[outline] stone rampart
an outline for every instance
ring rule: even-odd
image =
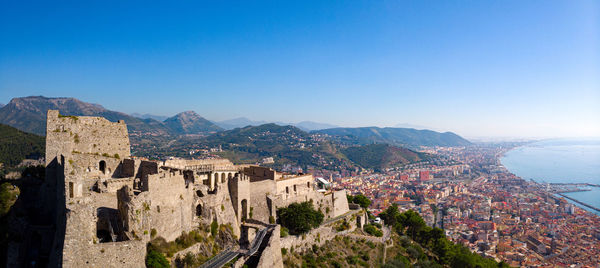
[[[148,191],[144,191],[137,195],[132,195],[131,190],[126,194],[125,190],[119,194],[119,210],[126,227],[126,231],[137,237],[143,236],[148,237],[152,229],[157,230],[157,235],[163,237],[166,241],[171,241],[178,237],[183,232],[188,232],[197,226],[194,219],[194,190],[190,187],[186,187],[182,172],[162,172],[157,174],[148,175]]]
[[[271,234],[266,246],[262,252],[258,263],[257,267],[264,267],[283,268],[283,259],[281,251],[280,238],[280,227],[278,224],[271,232]]]
[[[98,155],[104,155],[108,157],[121,158],[130,158],[130,146],[126,124],[122,121],[115,123],[100,117],[78,116],[64,116],[60,115],[58,110],[48,110],[47,115],[46,148],[46,154],[47,164],[59,155],[69,155],[76,152],[81,154]]]
[[[303,235],[291,235],[281,238],[280,245],[281,243],[281,248],[285,248],[289,251],[292,247],[296,250],[303,251],[309,249],[314,245],[322,246],[327,240],[332,240],[335,236],[348,234],[356,229],[356,222],[354,213],[349,213],[348,215],[334,221],[322,225],[318,228],[314,229]],[[345,220],[350,224],[350,228],[346,230],[338,232],[335,228],[339,223],[338,222]]]

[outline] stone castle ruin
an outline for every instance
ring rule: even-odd
[[[314,206],[325,214],[325,220],[334,218],[349,212],[345,191],[317,191],[314,178],[308,174],[283,174],[266,167],[235,165],[226,159],[186,160],[182,159],[171,159],[164,161],[150,161],[131,156],[127,127],[123,121],[112,122],[100,117],[64,116],[54,109],[47,112],[46,153],[46,184],[55,185],[57,190],[48,192],[50,198],[58,201],[53,213],[56,229],[48,262],[50,266],[79,267],[143,267],[146,251],[146,245],[151,239],[151,232],[167,241],[173,241],[184,232],[188,232],[201,225],[216,221],[220,224],[230,224],[235,235],[240,238],[240,243],[251,241],[258,230],[251,225],[274,223],[277,208],[284,207],[294,202],[312,201]],[[264,263],[281,267],[281,251],[277,247],[265,257]],[[269,243],[279,243],[278,239],[278,234],[270,237]]]

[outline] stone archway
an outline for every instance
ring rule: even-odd
[[[226,181],[226,174],[225,173],[221,173],[221,183],[225,183]]]

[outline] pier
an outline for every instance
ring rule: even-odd
[[[600,185],[591,183],[541,183],[535,182],[540,188],[544,188],[548,192],[557,194],[561,193],[580,192],[587,191],[591,191],[590,187],[600,187]]]
[[[573,198],[567,196],[561,193],[556,193],[559,195],[563,197],[579,204],[585,206],[589,208],[597,211],[600,212],[600,208],[598,208],[584,202],[582,202]]]
[[[562,186],[560,185],[569,186],[585,186],[596,187],[600,187],[600,184],[584,183],[548,183],[551,185],[557,185]]]

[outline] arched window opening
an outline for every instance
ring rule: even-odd
[[[297,190],[297,189],[296,185],[293,185],[293,189],[295,193]]]
[[[99,169],[104,175],[106,172],[106,162],[103,160],[99,162]]]
[[[286,186],[286,194],[289,194],[289,187]]]
[[[196,216],[200,217],[202,214],[202,205],[200,204],[199,203],[196,207]]]
[[[310,182],[307,182],[307,187],[310,188]]]
[[[226,181],[226,175],[227,174],[223,173],[221,175],[221,183],[225,183]]]
[[[244,199],[241,201],[242,211],[242,220],[246,220],[248,217],[248,206],[247,202],[248,203],[246,199]]]

